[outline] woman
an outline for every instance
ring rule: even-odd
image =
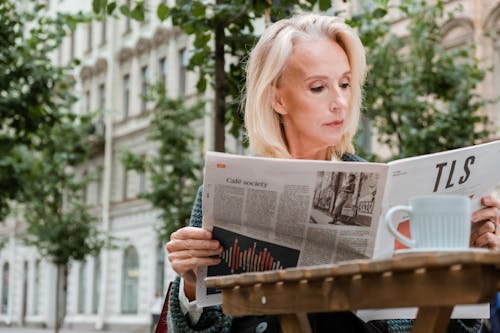
[[[366,66],[364,49],[355,31],[335,17],[310,14],[279,21],[268,27],[251,53],[247,68],[245,111],[245,122],[251,150],[255,154],[268,157],[325,160],[362,161],[354,153],[352,141],[357,129]],[[223,251],[218,241],[212,240],[211,232],[201,229],[201,196],[199,191],[195,204],[190,227],[183,228],[173,233],[167,247],[171,264],[180,277],[175,282],[172,289],[168,319],[170,332],[279,332],[279,325],[274,317],[233,319],[223,315],[219,307],[199,309],[191,302],[195,300],[196,267],[218,264],[220,259],[214,258]],[[379,332],[391,330],[391,323],[383,322],[366,324],[349,311],[341,313],[315,314],[308,316],[315,332],[331,331],[340,332]],[[496,210],[492,209],[481,215],[481,219],[489,219]]]

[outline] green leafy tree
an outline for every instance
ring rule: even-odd
[[[44,50],[39,50],[34,47],[40,40],[47,40],[32,30],[26,33],[24,29],[26,21],[32,18],[18,13],[13,1],[1,1],[0,6],[0,71],[0,114],[2,126],[0,133],[0,186],[2,190],[0,194],[0,218],[4,218],[9,213],[9,201],[16,199],[20,191],[24,171],[21,156],[20,147],[33,145],[37,140],[38,133],[44,128],[52,126],[57,120],[57,114],[51,113],[50,95],[54,86],[54,79],[60,73],[51,66],[47,67],[49,62]]]
[[[155,10],[161,20],[171,19],[173,25],[180,28],[184,33],[193,37],[194,42],[188,68],[198,73],[197,91],[201,93],[205,91],[210,81],[214,90],[214,120],[215,151],[225,151],[225,130],[227,125],[232,136],[239,137],[243,124],[242,116],[239,105],[244,82],[244,60],[255,43],[257,38],[254,28],[255,21],[262,18],[277,19],[288,17],[300,9],[307,11],[318,5],[320,10],[327,10],[331,5],[331,1],[319,0],[300,1],[294,0],[258,0],[254,1],[244,0],[225,1],[221,0],[210,1],[192,0],[176,0],[174,5],[168,6],[162,1]],[[144,7],[144,1],[137,1],[131,6],[124,5],[117,7],[117,1],[93,0],[93,8],[96,13],[111,13],[117,8],[124,15],[131,17],[140,21],[144,20],[144,11],[149,9]]]
[[[59,328],[60,291],[61,279],[67,278],[68,264],[72,261],[83,261],[87,255],[97,255],[106,243],[104,235],[99,232],[96,218],[90,212],[85,203],[85,192],[87,183],[91,178],[91,173],[85,176],[79,175],[75,168],[84,165],[90,155],[92,146],[88,142],[89,133],[93,125],[90,117],[82,118],[69,113],[60,119],[58,124],[52,127],[43,148],[34,153],[28,150],[24,151],[24,162],[30,165],[31,171],[29,177],[25,177],[26,184],[23,193],[24,214],[27,224],[26,233],[24,237],[27,244],[36,247],[41,255],[56,265],[57,269],[56,294],[56,310],[55,333]]]
[[[164,84],[158,83],[151,92],[147,99],[155,103],[152,112],[151,128],[148,138],[159,148],[154,156],[140,156],[128,151],[123,154],[122,159],[127,168],[148,174],[150,180],[151,188],[140,196],[151,202],[155,208],[160,209],[162,223],[159,227],[159,238],[166,241],[172,232],[188,223],[194,198],[200,182],[201,158],[195,153],[198,151],[196,135],[193,123],[201,117],[204,111],[204,103],[200,100],[189,106],[181,99],[174,99],[166,97]]]
[[[372,10],[352,19],[352,24],[358,27],[363,42],[367,50],[367,59],[369,70],[365,90],[365,113],[371,120],[378,133],[378,140],[393,150],[393,158],[401,158],[452,149],[474,144],[488,135],[486,124],[488,119],[479,113],[480,108],[489,102],[477,94],[477,86],[483,79],[485,74],[474,57],[474,44],[460,48],[448,50],[443,46],[440,22],[453,17],[453,13],[448,16],[444,10],[444,0],[431,4],[425,1],[402,1],[396,8],[408,21],[408,36],[402,38],[395,35],[391,30],[391,24],[386,15],[388,8],[388,1],[380,0]]]
[[[57,96],[64,94],[66,90],[64,77],[67,69],[53,66],[48,54],[57,48],[68,29],[75,26],[77,22],[83,20],[83,15],[71,15],[59,14],[53,17],[39,14],[44,12],[44,5],[37,2],[30,3],[33,7],[33,11],[25,11],[19,10],[17,2],[7,0],[0,2],[0,118],[2,125],[0,132],[0,186],[2,190],[0,194],[0,219],[4,218],[9,212],[9,202],[17,199],[22,190],[23,178],[26,171],[26,165],[22,160],[22,148],[27,147],[36,149],[41,143],[51,127],[59,122],[60,114],[57,105],[54,101]]]
[[[87,140],[92,127],[90,117],[79,117],[71,113],[71,108],[76,99],[72,93],[74,81],[70,71],[75,63],[62,67],[54,66],[49,54],[60,46],[63,38],[82,22],[87,22],[89,18],[81,14],[72,15],[61,13],[49,16],[45,8],[45,1],[33,1],[22,5],[17,2],[8,0],[0,2],[0,113],[2,123],[0,134],[0,185],[3,189],[0,195],[0,208],[1,218],[8,214],[10,202],[14,200],[20,203],[26,223],[24,238],[28,244],[36,247],[41,254],[58,267],[58,294],[60,277],[66,270],[70,260],[83,260],[86,255],[98,253],[106,240],[99,236],[94,217],[89,214],[82,199],[82,189],[88,180],[75,174],[75,168],[85,162],[89,155],[91,146]],[[59,297],[56,293],[56,333],[59,327]]]

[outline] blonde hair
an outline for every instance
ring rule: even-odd
[[[352,96],[351,109],[339,144],[328,148],[328,158],[335,156],[339,158],[346,152],[353,153],[352,139],[356,133],[360,114],[362,95],[362,86],[365,78],[366,64],[364,48],[356,32],[339,18],[316,14],[306,14],[276,22],[267,28],[262,35],[250,55],[247,65],[245,108],[244,116],[247,134],[252,152],[262,156],[284,158],[291,158],[281,124],[279,114],[273,110],[272,105],[276,85],[292,53],[294,43],[298,40],[328,38],[339,44],[347,55],[351,69],[351,76]]]

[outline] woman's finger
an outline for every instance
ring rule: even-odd
[[[215,258],[207,257],[205,258],[192,258],[181,260],[176,260],[172,262],[172,267],[176,273],[183,277],[190,272],[196,270],[198,267],[215,265],[220,263],[221,258]]]
[[[491,221],[484,221],[484,222],[480,224],[476,224],[480,227],[476,228],[473,229],[475,229],[471,234],[471,242],[474,243],[477,239],[477,238],[486,233],[494,233],[496,230],[496,224]]]
[[[222,247],[220,247],[214,250],[196,250],[176,251],[168,254],[168,258],[171,262],[175,260],[182,260],[192,258],[202,258],[211,257],[219,255],[222,251]]]
[[[212,233],[209,231],[202,228],[192,227],[182,227],[184,228],[179,229],[173,233],[172,233],[170,238],[171,240],[175,239],[182,240],[193,239],[208,240],[212,239]]]
[[[491,250],[499,250],[500,248],[500,238],[498,235],[491,233],[486,233],[477,238],[477,239],[474,245],[477,247],[487,248]]]
[[[500,209],[500,199],[496,197],[493,195],[489,195],[481,198],[481,203],[485,206],[495,207],[499,209]]]
[[[219,241],[215,240],[185,239],[172,239],[167,243],[166,248],[169,253],[177,251],[192,250],[214,250],[219,249],[220,245]]]
[[[475,223],[482,221],[490,220],[491,221],[496,221],[498,213],[498,208],[491,206],[490,206],[478,210],[473,213],[471,219],[472,222]]]

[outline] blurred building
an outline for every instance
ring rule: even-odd
[[[75,106],[75,112],[86,113],[101,109],[102,113],[96,124],[101,150],[92,160],[89,169],[101,171],[98,180],[88,185],[85,198],[100,219],[102,229],[124,240],[120,249],[105,251],[98,257],[90,257],[84,262],[72,262],[68,276],[64,310],[64,326],[144,331],[149,329],[151,318],[151,307],[158,295],[162,295],[173,274],[165,257],[164,245],[158,241],[154,227],[158,224],[157,213],[147,201],[138,199],[137,195],[148,188],[148,175],[126,171],[120,160],[120,153],[126,150],[145,155],[154,153],[155,148],[146,138],[149,126],[150,106],[141,99],[149,81],[164,80],[169,96],[183,96],[188,100],[197,97],[195,88],[196,76],[186,70],[191,42],[179,30],[159,21],[153,11],[146,19],[145,23],[139,23],[121,16],[79,26],[75,33],[67,37],[53,60],[62,66],[77,57],[83,62],[74,74],[78,82],[76,94],[81,98]],[[53,298],[55,285],[55,268],[45,260],[32,248],[25,247],[15,236],[16,231],[22,230],[22,219],[13,215],[0,228],[0,236],[7,241],[0,253],[0,325],[53,326],[55,305]],[[485,96],[492,97],[497,94],[500,83],[500,0],[465,0],[447,2],[447,6],[462,4],[464,9],[461,15],[443,25],[444,43],[451,48],[474,41],[478,47],[477,54],[486,67],[495,65],[493,72],[489,73],[481,88]],[[212,119],[209,114],[195,126],[200,136],[200,155],[213,146]],[[91,1],[79,3],[72,1],[49,0],[50,12],[80,9],[90,11]],[[483,110],[496,122],[496,128],[500,128],[500,102]],[[241,152],[237,140],[230,139],[226,146],[230,152]],[[394,29],[404,35],[404,21],[394,17]],[[361,10],[360,1],[354,1],[346,10],[355,12]],[[155,9],[160,0],[145,1],[148,7]],[[341,1],[332,1],[337,7],[347,6]],[[365,123],[365,131],[370,132],[369,124]],[[365,142],[368,149],[372,140]],[[382,149],[374,144],[371,149]]]

